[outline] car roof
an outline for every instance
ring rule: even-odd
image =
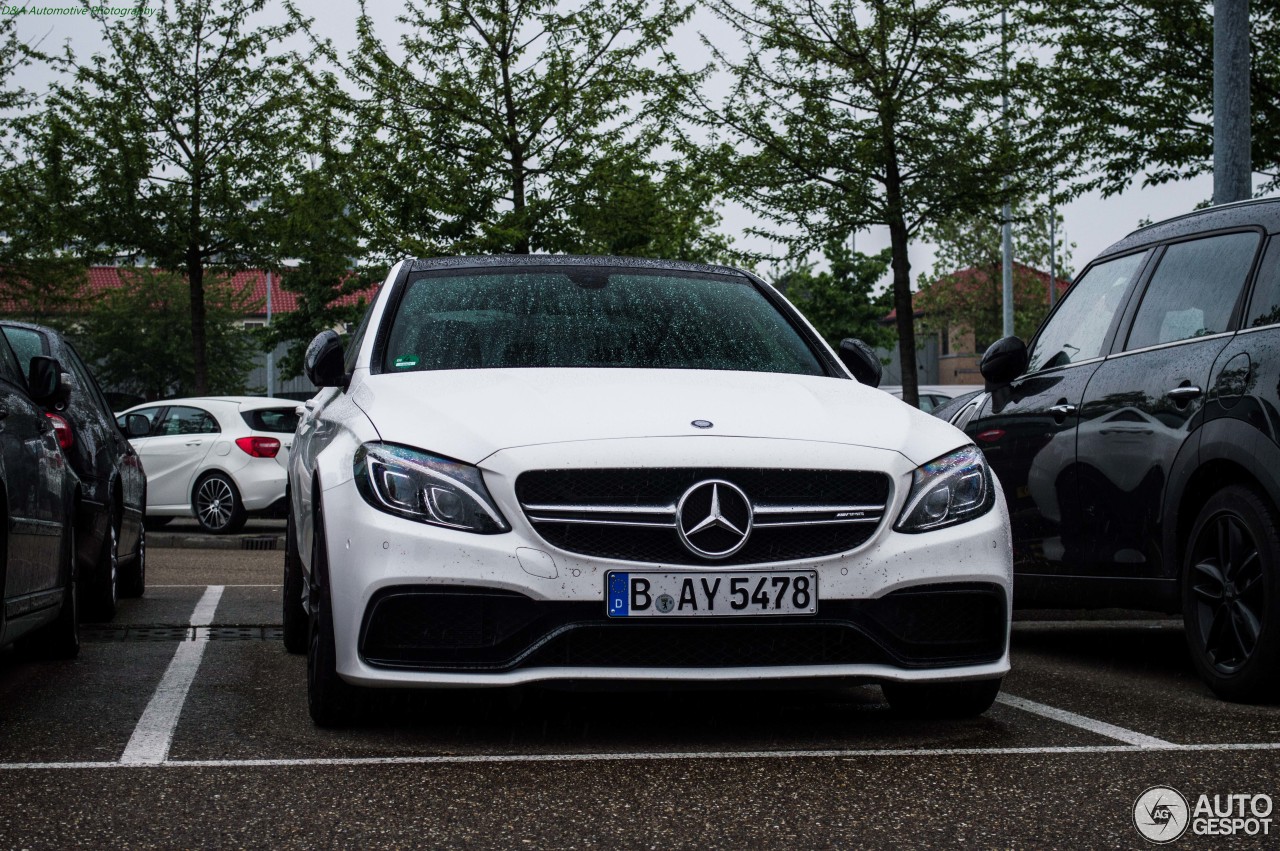
[[[1197,210],[1137,229],[1102,252],[1100,257],[1121,253],[1150,244],[1206,231],[1244,226],[1260,226],[1269,234],[1280,232],[1280,196],[1225,204]]]
[[[408,262],[410,272],[450,269],[520,267],[616,267],[626,269],[693,272],[748,277],[746,272],[732,267],[698,263],[648,258],[611,256],[533,254],[529,255],[493,255],[429,258],[414,259]]]

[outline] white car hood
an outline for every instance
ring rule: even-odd
[[[384,441],[403,444],[475,464],[501,449],[550,443],[710,434],[722,437],[767,438],[838,443],[898,451],[918,466],[970,441],[960,431],[881,392],[850,380],[782,374],[722,371],[615,369],[489,369],[432,371],[371,375],[361,369],[353,378],[351,393]],[[711,421],[713,427],[701,430],[690,424],[695,420]]]

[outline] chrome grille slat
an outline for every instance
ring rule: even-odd
[[[887,510],[891,487],[888,475],[872,471],[736,468],[627,468],[619,469],[549,470],[524,472],[516,480],[516,494],[526,517],[545,541],[562,550],[589,556],[645,563],[722,565],[775,563],[837,554],[858,548],[875,534]],[[712,560],[690,551],[680,539],[677,505],[688,489],[700,481],[719,480],[740,488],[752,503],[754,530],[740,552]]]

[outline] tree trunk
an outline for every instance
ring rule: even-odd
[[[203,281],[203,265],[198,248],[190,248],[187,254],[187,273],[190,289],[191,324],[194,377],[194,395],[205,395],[210,393],[207,362],[206,317]]]
[[[885,184],[886,194],[887,220],[891,239],[894,301],[901,367],[902,398],[905,403],[918,407],[919,402],[913,303],[910,282],[909,241],[907,228],[903,212],[901,179],[896,158],[896,149],[888,138],[889,153]],[[886,137],[890,135],[886,129]]]

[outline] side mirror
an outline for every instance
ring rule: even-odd
[[[125,435],[130,438],[146,437],[150,434],[151,428],[150,420],[145,415],[134,413],[126,415],[125,420]]]
[[[318,334],[309,345],[304,356],[304,371],[310,381],[317,387],[346,387],[347,378],[345,373],[343,347],[338,334],[332,330],[326,330]]]
[[[987,389],[1007,385],[1026,372],[1028,361],[1028,353],[1025,343],[1017,336],[1010,336],[998,340],[987,349],[980,361],[980,371],[987,383]]]
[[[52,407],[58,400],[62,392],[61,382],[63,371],[57,360],[50,357],[37,355],[31,358],[29,367],[28,384],[29,393],[34,401],[42,407]]]
[[[882,377],[882,367],[878,358],[870,346],[858,339],[849,338],[841,341],[838,351],[839,358],[858,382],[873,387],[878,387]]]

